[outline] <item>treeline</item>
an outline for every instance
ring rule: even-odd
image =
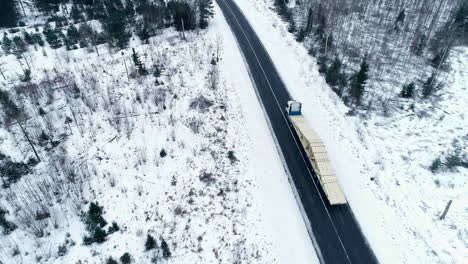
[[[437,78],[452,48],[458,45],[468,45],[468,0],[442,0],[438,1],[422,0],[376,0],[354,1],[349,0],[339,1],[311,0],[297,1],[294,8],[288,8],[288,1],[275,0],[274,4],[278,13],[289,25],[288,30],[295,34],[297,41],[302,42],[309,50],[310,54],[317,58],[320,71],[333,89],[349,105],[360,105],[366,88],[367,78],[378,80],[394,78],[396,83],[402,82],[403,89],[400,94],[407,98],[412,97],[418,91],[422,97],[427,98],[438,86]],[[425,69],[425,65],[431,66],[433,70],[417,73],[416,70]],[[401,69],[409,69],[402,73]]]
[[[23,31],[23,36],[14,35],[13,39],[5,35],[2,43],[6,54],[14,53],[18,55],[22,52],[24,43],[43,46],[42,38],[45,38],[51,47],[55,49],[65,45],[69,50],[80,47],[87,47],[90,43],[95,45],[107,42],[114,47],[123,48],[127,46],[133,31],[144,41],[157,34],[158,30],[169,27],[174,27],[179,31],[193,30],[199,28],[203,29],[207,27],[209,18],[213,16],[213,9],[212,0],[186,1],[171,0],[166,2],[162,0],[123,0],[35,0],[34,3],[38,9],[48,15],[48,19],[41,36],[38,27],[34,33]],[[2,7],[0,15],[0,26],[15,26],[23,23],[18,22],[18,2],[11,0],[7,0],[6,8]],[[103,31],[99,32],[85,22],[90,20],[97,20],[101,22]]]

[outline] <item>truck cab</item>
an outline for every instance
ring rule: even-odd
[[[291,100],[293,101],[288,101],[287,105],[286,110],[289,116],[290,115],[302,115],[302,111],[301,113],[302,107],[302,103],[297,101]]]

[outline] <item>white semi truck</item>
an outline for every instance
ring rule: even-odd
[[[310,128],[307,122],[302,115],[301,108],[302,110],[302,103],[295,101],[288,101],[287,108],[287,112],[290,120],[297,134],[315,172],[321,185],[323,190],[327,197],[330,204],[335,205],[346,204],[347,201],[343,192],[335,171],[330,161],[325,147],[322,141],[315,131]]]

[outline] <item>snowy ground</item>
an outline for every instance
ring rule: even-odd
[[[0,234],[0,263],[102,263],[110,256],[117,260],[125,251],[131,254],[135,263],[150,263],[153,258],[162,258],[159,251],[144,252],[146,234],[151,234],[159,242],[162,237],[168,242],[172,255],[167,263],[318,263],[297,205],[242,59],[229,28],[217,9],[213,24],[207,31],[188,34],[186,42],[181,40],[179,34],[170,30],[152,39],[150,45],[143,45],[136,40],[131,41],[149,70],[155,64],[162,70],[162,77],[138,77],[130,57],[131,49],[115,52],[100,45],[100,57],[83,49],[72,51],[44,49],[30,50],[34,87],[18,81],[22,71],[13,55],[0,57],[8,81],[1,81],[2,86],[11,89],[30,117],[24,126],[38,146],[41,131],[60,144],[54,148],[48,143],[38,149],[42,162],[28,175],[0,192],[0,206],[10,212],[6,218],[19,226],[10,235]],[[82,245],[85,227],[79,216],[87,208],[90,201],[97,201],[104,209],[104,217],[109,223],[115,221],[122,230],[109,236],[105,244]],[[0,152],[18,162],[30,158],[32,154],[17,125],[0,128]],[[219,49],[221,60],[216,67],[210,63]],[[39,220],[33,218],[38,211],[47,212],[50,216]],[[61,244],[66,248],[64,256],[57,255]],[[124,60],[131,74],[127,79]],[[67,116],[74,120],[69,124],[64,123]],[[38,115],[40,106],[47,113]]]
[[[308,55],[306,49],[294,40],[293,36],[287,32],[287,27],[272,9],[272,1],[260,0],[236,0],[256,31],[268,51],[293,97],[304,102],[304,115],[324,140],[353,210],[363,230],[381,263],[463,263],[467,260],[468,222],[468,170],[463,168],[434,174],[429,170],[432,160],[453,150],[452,143],[456,140],[460,141],[461,150],[466,152],[466,142],[468,123],[465,115],[468,102],[468,48],[457,49],[451,56],[452,68],[447,75],[445,91],[437,101],[417,104],[410,110],[411,103],[403,102],[403,109],[393,109],[389,118],[371,112],[366,120],[346,115],[349,110],[330,89],[318,73],[315,60]],[[438,218],[449,200],[454,201],[446,219],[442,221]]]

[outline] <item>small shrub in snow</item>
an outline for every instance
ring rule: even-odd
[[[132,258],[130,254],[127,252],[128,253],[124,253],[120,258],[121,263],[124,264],[130,264],[132,262]]]
[[[37,164],[31,160],[31,161],[27,163],[19,162],[14,162],[10,159],[6,159],[2,161],[0,161],[0,175],[2,182],[2,187],[5,188],[9,188],[12,183],[16,183],[23,176],[31,172],[31,167]]]
[[[229,151],[228,153],[228,157],[231,162],[232,163],[238,160],[236,156],[234,155],[234,151]]]
[[[3,229],[2,235],[7,235],[9,234],[17,228],[17,226],[13,223],[7,220],[5,215],[8,213],[7,211],[1,208],[0,209],[0,227],[4,228]]]
[[[150,235],[148,233],[147,238],[147,239],[145,243],[145,250],[148,251],[154,249],[156,246],[156,242],[154,238]]]
[[[167,151],[166,153],[165,149],[162,149],[160,153],[160,157],[165,158],[163,157],[167,156]]]
[[[108,229],[108,234],[111,234],[120,230],[120,228],[116,222],[114,222],[116,221],[112,222],[112,224]]]
[[[436,173],[440,171],[446,170],[451,171],[457,171],[458,167],[468,168],[468,153],[466,152],[466,148],[465,143],[468,136],[463,138],[461,140],[455,139],[452,143],[452,147],[450,151],[446,154],[444,158],[438,158],[433,161],[430,167],[431,172]]]
[[[163,255],[163,258],[167,259],[171,257],[171,253],[168,245],[164,239],[165,238],[161,238],[161,247]]]
[[[60,256],[65,256],[67,253],[67,248],[66,244],[61,244],[63,245],[59,245],[58,248],[57,255]]]
[[[431,172],[434,173],[438,172],[441,169],[442,163],[440,158],[436,158],[432,163],[430,167]]]
[[[12,257],[14,257],[20,254],[20,250],[19,250],[18,246],[15,246],[12,251]]]
[[[190,107],[192,109],[197,109],[201,112],[204,113],[208,111],[210,107],[214,105],[213,101],[212,101],[208,99],[203,96],[200,96],[196,98],[191,102]]]
[[[106,260],[106,264],[118,264],[118,262],[114,259],[111,257],[110,257]]]
[[[448,170],[452,171],[456,170],[457,167],[461,167],[468,168],[468,159],[465,155],[465,157],[458,153],[451,153],[453,154],[449,154],[445,159],[446,160],[444,164]]]
[[[107,236],[106,232],[101,228],[100,227],[96,227],[94,230],[90,231],[90,235],[83,238],[83,244],[86,245],[90,245],[94,243],[103,243],[105,240]]]

